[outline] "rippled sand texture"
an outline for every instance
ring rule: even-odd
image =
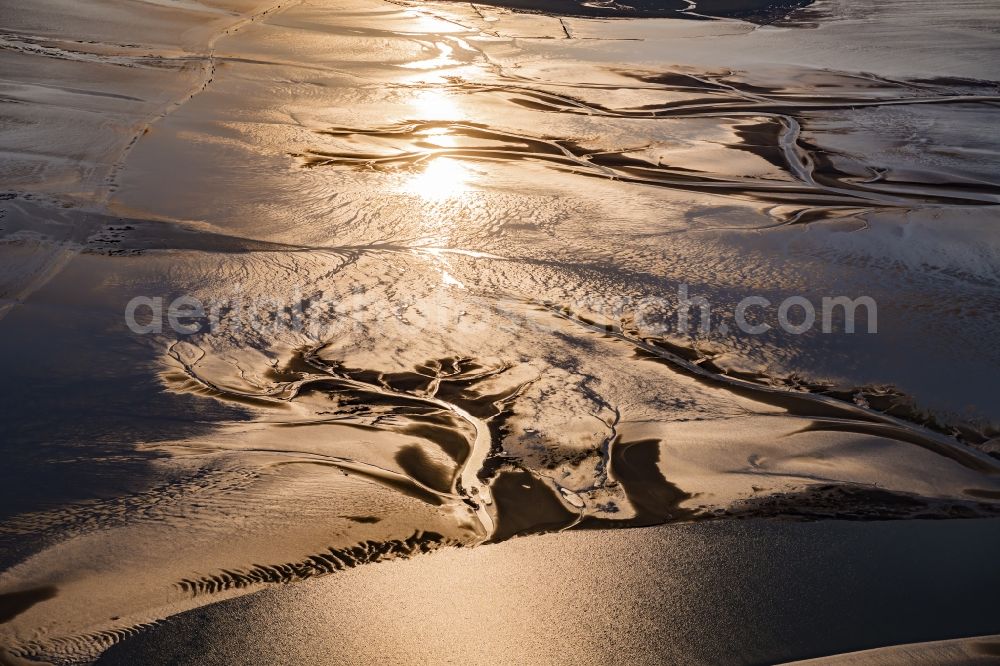
[[[45,329],[61,293],[75,295],[73,321],[89,321],[115,362],[92,369],[124,397],[137,388],[124,369],[155,379],[155,423],[142,413],[109,417],[141,433],[112,446],[101,465],[146,461],[136,492],[20,511],[0,527],[4,543],[30,544],[0,579],[0,634],[10,656],[84,662],[148,622],[257,588],[450,545],[469,546],[535,532],[757,515],[851,518],[962,517],[995,514],[1000,496],[997,454],[1000,285],[998,85],[990,68],[1000,43],[990,2],[968,3],[950,13],[925,3],[821,3],[773,28],[736,21],[600,21],[532,15],[454,3],[391,4],[369,0],[65,3],[49,0],[15,8],[5,5],[3,123],[2,305],[6,330],[39,330],[35,344],[72,349],[78,337]],[[878,303],[878,335],[740,335],[733,326],[705,335],[665,335],[682,283],[724,317],[744,297],[871,295]],[[136,337],[120,323],[125,303],[135,295],[225,300],[272,313],[257,329],[228,306],[213,331]],[[64,459],[96,465],[76,449]],[[89,446],[84,426],[69,439]]]

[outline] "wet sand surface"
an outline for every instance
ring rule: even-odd
[[[1000,615],[995,606],[1000,576],[993,564],[1000,555],[1000,532],[995,521],[954,521],[875,523],[794,523],[751,521],[575,533],[515,539],[496,546],[440,551],[423,557],[353,570],[309,584],[278,588],[177,616],[106,653],[100,664],[156,663],[209,664],[295,663],[604,663],[765,664],[923,640],[1000,632]],[[979,651],[980,663],[995,663],[996,652]]]
[[[975,519],[963,527],[920,521],[882,528],[933,542],[937,530],[968,529],[990,544],[1000,506],[1000,235],[999,86],[995,70],[1000,20],[991,2],[818,2],[769,20],[587,19],[448,2],[391,3],[374,0],[115,2],[40,0],[30,5],[3,2],[0,164],[0,339],[5,374],[0,445],[0,641],[4,659],[83,663],[166,618],[286,583],[361,586],[371,572],[454,562],[457,577],[475,577],[478,557],[529,557],[534,537],[492,546],[513,536],[560,531],[537,542],[606,562],[634,546],[651,558],[661,545],[705,534],[762,542],[792,529],[797,550],[849,528],[877,540],[867,526],[773,526],[771,519]],[[749,336],[733,326],[735,306],[749,294],[769,299],[871,296],[878,314],[859,315],[854,335],[837,313],[832,334],[780,330]],[[779,655],[785,658],[994,632],[993,615],[968,613],[944,634],[902,622],[887,641],[841,640]],[[712,304],[712,330],[674,331],[681,291]],[[135,296],[163,300],[158,320],[142,334],[127,328],[124,313]],[[166,307],[180,297],[204,304],[205,313],[170,324]],[[215,606],[221,628],[230,614],[281,594]],[[691,522],[701,525],[613,536],[604,530]],[[944,570],[962,569],[960,553],[934,549]],[[840,553],[816,567],[835,571]],[[225,650],[205,635],[205,651]]]
[[[782,19],[797,9],[811,4],[813,0],[701,0],[697,2],[690,0],[632,0],[628,3],[620,3],[613,0],[586,1],[568,0],[544,0],[540,1],[522,0],[496,0],[480,4],[487,6],[504,8],[526,13],[583,17],[643,18],[658,17],[680,17],[694,19],[727,18],[737,18],[764,24]]]

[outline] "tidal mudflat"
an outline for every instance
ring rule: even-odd
[[[555,644],[582,659],[626,654],[648,662],[771,663],[882,647],[990,659],[993,642],[938,643],[1000,632],[1000,615],[980,600],[1000,588],[982,553],[995,551],[1000,498],[1000,152],[999,12],[988,0],[953,3],[822,0],[811,3],[570,3],[532,6],[377,0],[42,0],[4,3],[0,46],[0,340],[5,370],[0,441],[0,653],[6,662],[90,663],[98,658],[253,664],[245,634],[272,632],[271,661],[373,661],[399,659],[524,662],[526,646],[546,644],[537,659],[556,662]],[[381,591],[411,573],[399,617],[433,615],[438,638],[426,643],[391,620]],[[875,589],[913,589],[935,604],[957,604],[974,584],[979,596],[937,624],[904,597],[874,606]],[[478,575],[498,632],[487,654],[468,640],[491,624],[480,616],[448,642],[440,627],[476,612]],[[786,591],[799,583],[837,601],[794,618]],[[597,620],[538,627],[558,612],[572,618],[594,588],[617,590],[594,607]],[[845,622],[827,639],[794,640],[868,607],[898,618],[891,622]],[[361,623],[385,642],[336,653],[323,636],[362,636]],[[741,576],[730,551],[744,541],[757,560],[786,563]],[[442,565],[472,591],[425,598]],[[716,635],[678,644],[675,633],[710,615]],[[647,581],[586,563],[624,560],[650,571]],[[843,596],[843,566],[864,569],[869,582]],[[887,585],[876,573],[908,557],[913,567]],[[615,634],[612,653],[593,648],[598,625]],[[519,639],[513,630],[533,589],[538,593]],[[495,577],[522,577],[506,600]]]

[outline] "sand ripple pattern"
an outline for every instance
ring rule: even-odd
[[[993,179],[968,179],[952,173],[937,173],[932,180],[911,181],[888,174],[888,170],[816,144],[809,137],[809,125],[865,110],[904,107],[974,107],[994,116],[1000,108],[1000,96],[994,83],[967,80],[900,81],[835,72],[809,72],[800,89],[776,89],[753,83],[740,73],[699,74],[678,72],[658,74],[622,73],[639,81],[634,87],[525,80],[503,74],[514,82],[487,84],[459,81],[433,88],[458,94],[499,96],[512,105],[544,113],[595,117],[632,123],[678,119],[715,118],[722,124],[735,124],[738,141],[729,148],[752,153],[780,168],[787,179],[740,177],[703,171],[651,158],[645,144],[619,150],[571,137],[535,136],[475,122],[424,119],[371,127],[335,127],[320,131],[320,135],[371,144],[372,150],[333,151],[318,149],[299,154],[303,167],[335,167],[389,171],[420,169],[439,157],[471,161],[532,162],[560,172],[632,184],[746,198],[787,207],[780,215],[781,224],[802,223],[867,210],[1000,204],[1000,185]],[[681,96],[677,101],[626,108],[608,106],[589,99],[602,90],[615,91],[629,90]],[[854,162],[848,170],[842,164],[845,159]],[[442,145],[442,136],[452,145]]]

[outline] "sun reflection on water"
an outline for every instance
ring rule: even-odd
[[[403,190],[409,193],[415,194],[429,201],[438,201],[460,195],[470,189],[469,183],[471,176],[469,169],[460,161],[446,157],[436,157],[426,161],[422,170],[408,178],[403,186]]]
[[[457,146],[456,137],[451,134],[448,128],[440,127],[426,130],[420,133],[423,142],[431,144],[438,147],[449,148]]]
[[[422,89],[412,97],[410,104],[416,113],[415,119],[426,120],[449,121],[458,120],[462,117],[462,113],[456,102],[455,96],[436,87]]]
[[[417,171],[407,178],[402,187],[403,191],[417,195],[428,202],[437,202],[459,196],[471,189],[472,172],[463,161],[447,155],[430,154],[417,165]],[[454,121],[463,117],[454,96],[438,88],[428,88],[418,92],[411,101],[416,119],[433,121]],[[426,148],[445,150],[458,147],[458,142],[448,127],[435,127],[419,132],[419,142]]]

